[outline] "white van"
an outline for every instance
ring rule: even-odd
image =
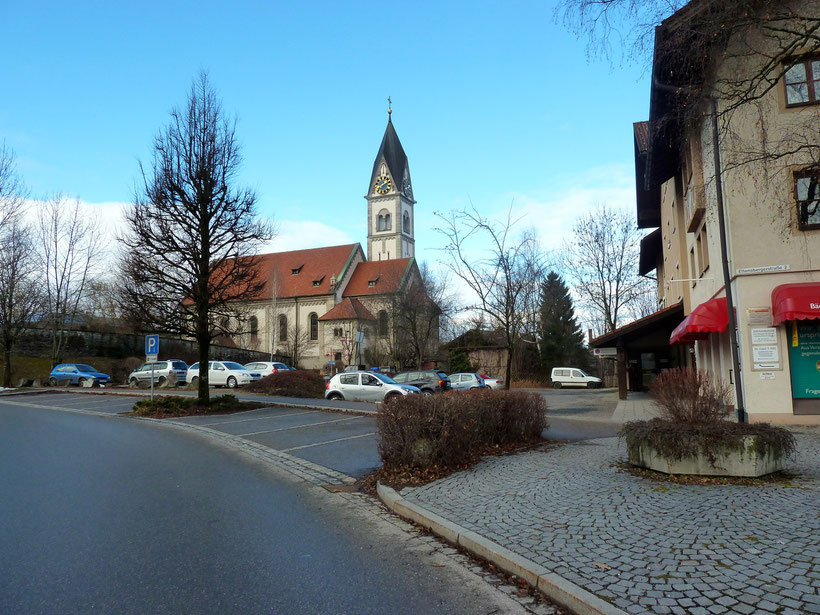
[[[551,378],[553,388],[559,389],[565,386],[570,387],[600,388],[602,385],[602,379],[586,374],[582,369],[567,367],[556,367],[552,369]]]

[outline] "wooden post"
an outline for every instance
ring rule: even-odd
[[[627,379],[626,375],[627,361],[627,354],[625,349],[622,345],[622,343],[619,339],[617,349],[617,374],[619,399],[624,400],[627,398]]]

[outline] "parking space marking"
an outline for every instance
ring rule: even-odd
[[[365,434],[357,435],[341,438],[315,443],[293,447],[279,450],[282,452],[289,452],[323,445],[345,441],[376,435],[376,432],[371,432]]]
[[[293,426],[267,430],[252,432],[241,434],[236,434],[237,436],[242,437],[276,432],[280,432],[289,430],[306,428],[329,424],[360,419],[364,417],[354,416],[350,417],[310,424]]]
[[[270,415],[266,416],[232,420],[200,424],[203,426],[210,426],[243,422],[279,418],[318,413],[321,411],[302,411],[293,413],[285,414]]]

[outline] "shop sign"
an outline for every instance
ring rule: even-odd
[[[777,344],[772,345],[756,345],[752,347],[753,355],[753,361],[756,363],[774,363],[779,361],[779,354]]]
[[[791,331],[789,349],[793,398],[820,398],[820,324],[816,321],[794,321],[790,323]]]
[[[773,324],[771,307],[756,307],[747,309],[747,320],[749,326],[759,326],[768,327]]]
[[[761,344],[768,345],[777,344],[777,329],[773,327],[768,327],[764,328],[751,328],[751,334],[752,344],[756,345]]]
[[[602,348],[594,348],[593,351],[595,356],[604,358],[605,357],[617,357],[617,348],[613,347],[604,347]]]

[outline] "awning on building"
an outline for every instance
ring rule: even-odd
[[[697,306],[672,332],[670,339],[670,344],[692,344],[697,340],[706,339],[709,333],[726,331],[728,323],[728,316],[727,301],[725,297],[720,297],[705,302]]]
[[[784,321],[797,320],[820,319],[820,283],[812,282],[808,283],[794,283],[779,285],[772,290],[772,302],[773,324],[777,325]]]

